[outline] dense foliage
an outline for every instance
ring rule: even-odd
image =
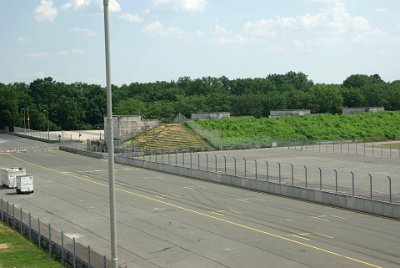
[[[384,106],[386,110],[400,110],[400,81],[388,82],[382,81],[379,75],[350,75],[341,85],[325,84],[315,84],[303,73],[290,72],[285,74],[271,74],[264,78],[248,78],[231,80],[224,76],[219,78],[209,77],[194,79],[187,77],[180,78],[176,81],[145,83],[132,83],[128,85],[113,86],[113,114],[140,114],[147,118],[158,118],[170,122],[176,114],[181,113],[188,117],[195,112],[229,112],[234,116],[253,116],[257,118],[268,116],[271,109],[296,109],[305,108],[309,109],[314,113],[340,113],[342,107],[379,106]],[[29,128],[43,130],[47,128],[47,117],[51,130],[62,129],[66,130],[102,127],[103,123],[103,117],[106,112],[106,90],[98,85],[79,83],[68,84],[54,81],[51,77],[42,79],[38,79],[29,84],[17,83],[5,85],[0,83],[0,129],[4,126],[28,126],[28,113],[29,115]]]
[[[262,118],[257,119],[253,117],[237,118],[230,118],[215,120],[204,120],[196,121],[196,124],[205,129],[221,131],[222,144],[229,144],[231,140],[241,138],[256,137],[270,138],[270,140],[279,139],[321,140],[334,140],[345,139],[368,138],[384,138],[393,139],[400,136],[400,112],[383,112],[381,113],[367,113],[352,115],[334,115],[328,114],[309,116]]]

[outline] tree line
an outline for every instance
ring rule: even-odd
[[[269,115],[270,110],[283,109],[309,109],[314,113],[326,113],[337,114],[341,112],[342,107],[384,106],[386,110],[400,110],[400,80],[389,82],[384,82],[378,74],[371,75],[357,74],[351,75],[340,84],[318,84],[309,79],[304,73],[289,72],[285,74],[271,74],[264,78],[243,78],[231,80],[224,76],[218,78],[214,77],[206,77],[194,79],[187,77],[182,77],[175,81],[160,81],[148,83],[135,83],[112,86],[113,102],[113,113],[121,115],[139,114],[146,118],[157,118],[167,122],[172,121],[176,114],[180,113],[188,117],[195,112],[229,112],[234,116],[245,116],[264,117]],[[50,77],[37,79],[29,84],[25,83],[0,84],[0,128],[7,126],[27,126],[29,117],[29,127],[33,129],[45,130],[49,124],[50,130],[69,130],[103,128],[103,117],[106,113],[106,89],[98,85],[82,83],[74,83],[68,84],[56,81]]]

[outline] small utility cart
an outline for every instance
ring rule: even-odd
[[[27,193],[32,193],[34,192],[33,185],[33,176],[31,175],[23,175],[21,176],[17,176],[16,183],[16,191],[18,194]]]

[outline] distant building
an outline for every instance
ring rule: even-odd
[[[230,112],[215,112],[213,113],[192,113],[191,115],[191,119],[194,120],[209,120],[225,118],[230,118]]]
[[[128,115],[113,115],[114,139],[123,140],[135,135],[140,132],[148,129],[156,127],[160,125],[160,120],[155,119],[147,120],[143,120],[142,116]],[[107,119],[105,116],[104,120],[105,138],[107,137]]]
[[[356,114],[370,112],[384,112],[384,107],[353,107],[349,108],[347,107],[342,109],[342,114]]]
[[[289,109],[287,110],[271,110],[270,112],[270,116],[268,117],[272,117],[289,116],[300,116],[309,115],[311,114],[310,110],[304,109],[297,109],[299,110],[293,109]]]

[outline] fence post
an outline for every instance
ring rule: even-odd
[[[320,167],[318,167],[319,171],[320,179],[320,190],[322,190],[322,171]]]
[[[372,156],[374,156],[374,144],[372,142]]]
[[[38,244],[40,250],[41,248],[41,237],[40,224],[40,220],[38,217]]]
[[[364,137],[364,156],[366,156],[366,142]]]
[[[390,158],[392,158],[392,145],[390,143]]]
[[[175,164],[177,167],[177,159],[178,161],[177,156],[177,152],[175,152]]]
[[[61,266],[64,266],[64,235],[62,230],[61,233]]]
[[[335,191],[337,194],[338,190],[337,175],[337,170],[335,169],[334,168],[335,176]]]
[[[334,141],[332,142],[333,148],[333,153],[335,153],[335,142]]]
[[[236,157],[233,157],[234,161],[234,176],[236,176]]]
[[[244,163],[244,176],[246,179],[247,175],[247,160],[244,158],[243,157]]]
[[[266,171],[267,183],[269,180],[269,165],[268,161],[265,161],[266,165]]]
[[[322,142],[318,141],[318,149],[320,153],[320,147],[321,143]]]
[[[20,209],[20,230],[21,236],[23,233],[23,228],[22,213],[23,215],[22,206]]]
[[[308,185],[308,180],[307,167],[308,166],[304,165],[305,173],[305,184],[306,190]]]
[[[383,157],[383,153],[382,144],[380,144],[381,150],[381,159]]]
[[[200,169],[200,154],[199,153],[195,153],[197,154],[198,166],[199,171]]]
[[[190,152],[190,166],[191,170],[193,167],[192,156],[192,152]]]
[[[291,171],[292,185],[294,184],[294,167],[292,163],[290,164],[291,166]]]
[[[88,265],[88,268],[92,267],[91,266],[91,253],[90,246],[88,246],[88,263],[87,261]]]
[[[185,154],[183,151],[182,156],[182,166],[185,167]]]
[[[168,152],[168,164],[170,165],[171,164],[170,159],[170,152]]]
[[[281,166],[280,162],[276,163],[278,164],[278,174],[279,184],[281,184]]]
[[[348,150],[347,148],[348,152],[348,155],[350,155],[350,143],[348,141],[347,146],[348,144]]]
[[[208,171],[209,170],[209,166],[208,161],[209,163],[208,159],[208,155],[206,152],[206,170]]]
[[[372,201],[372,175],[371,174],[367,174],[369,175],[370,183],[370,198]]]
[[[392,177],[388,176],[387,177],[389,181],[389,200],[391,204],[392,202],[392,191],[391,182],[391,178]]]
[[[225,155],[223,156],[224,160],[224,174],[226,174],[226,164],[227,166],[226,161],[226,156]]]
[[[218,161],[217,156],[218,155],[214,154],[215,162],[215,172],[218,172]]]
[[[31,214],[29,211],[29,241],[32,241],[32,236],[31,221]]]
[[[258,170],[257,161],[258,160],[254,159],[255,165],[255,178],[257,181],[258,177]]]
[[[14,212],[15,208],[14,203],[12,206],[12,226],[14,230],[15,228],[15,216]]]
[[[354,174],[351,170],[352,180],[352,195],[354,198],[354,191],[355,193],[354,186]]]
[[[4,221],[4,217],[3,202],[3,198],[0,199],[1,205],[1,217],[3,223]]]
[[[103,264],[104,266],[102,267],[106,268],[106,262],[107,264],[106,257],[104,254],[103,259]]]
[[[49,256],[51,256],[51,240],[52,242],[51,237],[51,226],[52,225],[48,224],[48,231],[49,245]]]
[[[164,164],[164,152],[162,149],[161,154],[162,160],[162,164]]]
[[[75,237],[73,237],[73,267],[75,268],[76,266],[76,248]]]

